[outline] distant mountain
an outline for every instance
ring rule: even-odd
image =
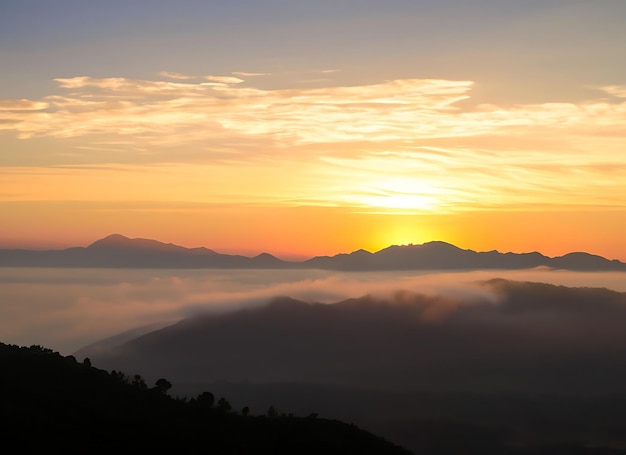
[[[103,267],[126,268],[281,268],[286,266],[285,262],[269,254],[264,254],[251,258],[239,255],[220,254],[207,248],[187,248],[169,243],[167,244],[149,239],[136,238],[132,239],[118,234],[113,234],[97,241],[86,247],[79,247],[57,250],[36,251],[19,249],[9,250],[0,250],[0,266],[61,267]]]
[[[342,270],[406,270],[417,269],[421,270],[456,269],[521,269],[542,266],[551,266],[552,259],[535,252],[522,254],[508,253],[500,253],[496,251],[484,252],[476,252],[472,250],[464,250],[445,242],[436,241],[418,245],[391,246],[372,254],[362,250],[349,254],[330,257],[317,257],[304,262],[313,267]],[[622,264],[625,271],[626,264]]]
[[[560,257],[551,258],[537,252],[527,253],[501,253],[497,251],[479,252],[460,248],[445,242],[435,241],[417,245],[392,246],[373,253],[361,249],[348,254],[340,254],[333,256],[321,256],[298,262],[285,261],[266,253],[253,257],[223,254],[207,248],[187,248],[169,243],[167,244],[154,240],[137,238],[133,239],[118,234],[114,234],[97,241],[86,247],[78,247],[61,250],[40,251],[17,249],[0,249],[0,266],[63,267],[174,268],[218,268],[293,269],[312,268],[345,271],[425,270],[498,269],[525,269],[543,266],[551,268],[584,271],[626,271],[626,263],[581,252],[570,253]]]
[[[170,243],[166,244],[155,240],[138,238],[132,239],[119,234],[112,234],[89,245],[88,249],[95,250],[123,251],[127,250],[134,251],[155,251],[188,254],[209,255],[218,254],[214,251],[203,247],[190,249]]]

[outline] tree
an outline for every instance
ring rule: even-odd
[[[246,406],[242,409],[241,413],[243,417],[244,415],[244,417],[249,415],[249,411],[250,411],[248,406]]]
[[[218,410],[225,412],[227,412],[231,410],[232,408],[231,404],[223,397],[218,400]]]
[[[129,383],[128,378],[124,373],[120,371],[112,370],[110,374],[111,376],[119,381],[125,383]]]
[[[136,374],[132,382],[133,385],[141,389],[147,389],[147,386],[145,380],[138,374]]]
[[[199,395],[198,396],[196,400],[198,404],[203,405],[201,406],[211,407],[214,405],[215,399],[214,395],[212,393],[208,392],[205,391]]]
[[[163,378],[161,378],[156,381],[154,389],[155,390],[160,393],[164,394],[170,389],[171,389],[172,385],[169,381]]]

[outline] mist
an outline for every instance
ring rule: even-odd
[[[496,444],[586,444],[626,447],[626,422],[624,386],[626,375],[626,272],[575,272],[538,269],[517,271],[425,272],[336,272],[317,270],[190,270],[0,268],[0,341],[22,345],[40,344],[81,360],[87,357],[99,368],[141,375],[149,384],[164,376],[174,384],[173,394],[189,397],[205,391],[227,397],[235,409],[250,408],[253,413],[264,413],[270,406],[304,417],[312,413],[351,422],[420,453],[460,453],[473,444],[488,448]],[[473,453],[502,453],[479,449]]]
[[[483,271],[440,273],[416,272],[338,272],[315,270],[195,270],[0,268],[0,337],[3,342],[21,345],[40,344],[68,355],[89,344],[137,328],[134,334],[171,324],[191,316],[224,313],[243,308],[258,307],[279,296],[286,296],[306,302],[331,303],[367,295],[382,298],[402,291],[449,298],[464,304],[479,300],[497,301],[499,297],[496,290],[478,284],[495,277],[509,280],[540,282],[579,287],[603,287],[618,291],[626,291],[626,272],[573,272],[538,269],[519,271]]]

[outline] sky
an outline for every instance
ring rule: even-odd
[[[538,251],[553,256],[581,250],[626,261],[626,61],[626,3],[622,0],[553,0],[321,1],[280,0],[91,2],[87,1],[1,0],[0,13],[0,248],[57,248],[83,246],[112,233],[160,240],[190,247],[205,246],[220,252],[254,254],[264,251],[286,258],[340,253],[362,248],[374,251],[390,245],[442,240],[473,250]]]

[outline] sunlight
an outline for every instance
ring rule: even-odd
[[[431,211],[437,208],[441,203],[440,196],[442,191],[436,188],[428,181],[420,179],[410,178],[395,178],[376,182],[370,186],[370,192],[375,194],[361,196],[361,202],[368,207],[406,211]]]
[[[377,230],[372,247],[372,251],[374,252],[393,245],[418,245],[438,238],[432,230],[427,228],[416,221],[411,221],[405,216],[394,216],[390,218],[388,223]]]
[[[364,201],[368,206],[376,208],[398,209],[417,210],[432,210],[437,206],[438,200],[437,198],[431,196],[417,195],[386,195],[382,196],[365,197]]]

